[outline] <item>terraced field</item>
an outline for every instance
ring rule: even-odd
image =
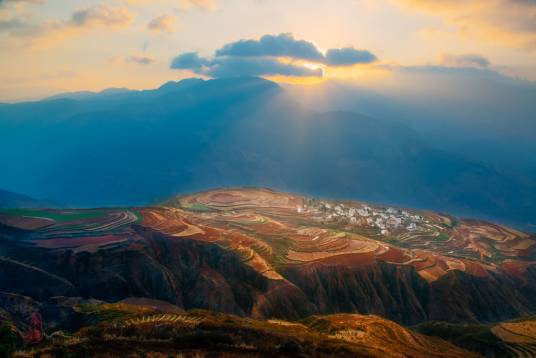
[[[252,257],[253,251],[272,265],[322,261],[327,259],[336,260],[337,256],[343,256],[346,262],[350,254],[357,264],[379,261],[413,266],[423,278],[431,283],[452,270],[460,270],[480,277],[502,270],[505,263],[510,273],[514,273],[517,260],[529,265],[535,264],[536,239],[528,234],[494,224],[478,221],[464,220],[436,213],[410,211],[410,215],[418,215],[423,218],[423,224],[418,230],[407,230],[403,226],[393,230],[389,236],[385,237],[362,225],[352,225],[346,221],[339,222],[322,218],[327,214],[317,211],[300,210],[312,199],[260,189],[231,189],[210,191],[178,198],[168,203],[182,209],[182,215],[203,230],[204,225],[222,230],[219,235],[226,246],[234,246],[228,242],[240,241],[240,245],[245,245],[251,249],[246,257]],[[345,202],[346,206],[360,207],[365,204]],[[214,239],[214,235],[201,235],[205,240],[209,237]],[[335,207],[338,203],[330,200],[330,206]],[[373,206],[373,210],[382,210]]]
[[[174,346],[177,337],[189,337],[200,329],[202,342],[217,336],[223,330],[233,326],[230,336],[237,339],[228,356],[238,351],[280,353],[264,345],[262,335],[274,334],[273,341],[285,346],[284,334],[297,334],[300,348],[308,345],[302,342],[321,342],[331,349],[347,349],[350,357],[359,346],[365,355],[378,356],[447,357],[468,356],[472,353],[401,327],[397,323],[412,325],[429,321],[480,324],[491,322],[505,322],[487,326],[428,327],[434,336],[442,337],[465,349],[508,356],[534,356],[536,344],[534,321],[513,319],[536,313],[536,236],[496,224],[407,209],[385,207],[359,202],[324,200],[260,189],[247,188],[214,190],[175,198],[153,207],[70,210],[0,210],[0,305],[0,318],[10,323],[8,332],[29,330],[28,322],[34,322],[33,334],[19,335],[26,345],[42,337],[38,330],[40,319],[33,313],[42,312],[47,329],[69,324],[79,324],[81,315],[88,316],[89,328],[66,338],[59,333],[46,338],[77,350],[89,348],[92,353],[99,354],[103,341],[115,343],[119,357],[124,353],[126,334],[141,334],[150,352],[170,353],[159,346],[165,341],[169,349],[183,349],[185,345]],[[198,308],[246,317],[240,320],[183,312]],[[68,310],[77,317],[71,322],[61,321]],[[334,313],[371,313],[376,317]],[[452,331],[469,334],[453,338]],[[54,351],[53,345],[48,345],[43,354]],[[128,342],[140,342],[137,335]]]
[[[262,189],[247,188],[214,190],[175,198],[167,202],[164,206],[133,209],[61,210],[0,210],[0,224],[28,231],[27,240],[40,247],[51,249],[71,249],[77,251],[94,251],[104,247],[137,241],[134,226],[139,225],[156,230],[172,237],[185,238],[214,243],[236,252],[243,261],[270,279],[282,279],[277,268],[283,265],[317,262],[336,262],[338,258],[354,265],[365,265],[378,262],[413,266],[426,281],[433,282],[452,270],[463,271],[482,278],[493,272],[505,272],[510,275],[518,275],[535,263],[536,241],[534,236],[495,224],[478,221],[461,219],[442,214],[368,206],[364,203],[325,201]],[[358,212],[363,207],[385,219],[389,213],[400,212],[407,218],[415,218],[420,225],[412,228],[399,225],[390,229],[388,234],[381,234],[378,229],[366,224],[364,218],[354,214],[349,219],[342,214],[335,220],[331,217],[335,214],[324,208],[337,208],[338,212]],[[395,215],[389,214],[396,223]]]
[[[133,232],[129,226],[142,220],[142,216],[135,211],[124,209],[100,209],[78,210],[33,210],[18,209],[14,210],[0,210],[0,224],[26,231],[28,235],[24,238],[37,246],[45,248],[68,248],[78,251],[94,251],[103,246],[127,241]]]

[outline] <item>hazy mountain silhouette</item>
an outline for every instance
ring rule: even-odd
[[[175,193],[229,185],[261,185],[324,196],[349,197],[456,212],[460,214],[486,217],[526,226],[536,215],[536,186],[533,181],[500,172],[485,165],[436,149],[423,141],[417,132],[402,123],[375,119],[349,112],[318,113],[290,101],[282,88],[272,82],[256,78],[230,78],[207,81],[194,79],[167,83],[155,90],[121,92],[78,99],[59,99],[0,106],[0,166],[5,172],[0,178],[0,186],[40,197],[50,197],[75,206],[130,205],[150,203]]]
[[[15,193],[8,191],[0,189],[0,208],[49,208],[56,207],[59,205],[50,201],[42,200],[38,200],[30,197],[26,195]]]

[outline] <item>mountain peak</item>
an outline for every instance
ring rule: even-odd
[[[178,81],[169,81],[161,85],[158,89],[158,90],[163,91],[171,91],[179,89],[183,89],[191,87],[205,82],[203,79],[199,78],[188,78]]]
[[[215,84],[232,85],[247,85],[264,86],[268,86],[280,88],[280,86],[275,82],[265,79],[261,77],[249,76],[240,76],[236,77],[225,77],[213,79],[207,82]]]

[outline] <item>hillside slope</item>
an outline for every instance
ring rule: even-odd
[[[531,357],[536,355],[536,319],[531,317],[510,321],[487,325],[479,324],[456,324],[441,322],[425,322],[413,328],[423,334],[440,337],[466,349],[474,351],[488,357]]]
[[[77,303],[70,307],[63,305],[63,310],[69,313],[71,322],[76,322],[77,326],[62,326],[63,330],[50,333],[38,344],[26,345],[31,351],[18,350],[14,357],[29,357],[42,355],[65,356],[94,356],[121,357],[134,354],[151,357],[173,355],[204,357],[250,357],[267,356],[290,357],[380,357],[476,357],[476,355],[437,338],[428,337],[376,316],[346,315],[314,316],[299,322],[276,320],[264,321],[240,318],[236,316],[198,310],[185,312],[179,311],[170,312],[145,305],[134,305],[126,303],[104,304],[98,303]],[[0,340],[4,347],[10,344],[18,349],[26,346],[16,338],[18,327],[7,327],[12,333],[11,340],[4,335]]]
[[[42,303],[56,296],[82,297],[114,302],[132,297],[143,297],[165,301],[184,309],[199,308],[258,318],[297,319],[316,314],[349,313],[376,314],[403,324],[414,324],[430,320],[457,322],[494,322],[534,314],[536,310],[536,240],[534,236],[492,223],[463,219],[436,213],[350,202],[320,200],[263,189],[244,188],[209,191],[175,198],[160,207],[71,210],[0,210],[0,291],[26,296]]]

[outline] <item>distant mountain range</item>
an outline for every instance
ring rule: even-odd
[[[4,190],[0,189],[0,208],[49,208],[56,207],[59,205],[45,200],[37,200],[25,195],[14,193]]]
[[[492,167],[464,156],[437,149],[410,127],[400,122],[376,119],[351,112],[317,112],[290,100],[285,91],[275,83],[257,78],[230,78],[207,81],[194,79],[167,83],[158,89],[142,91],[115,90],[97,94],[66,94],[42,101],[0,106],[0,167],[5,169],[0,179],[0,187],[40,197],[50,197],[73,206],[139,205],[155,202],[172,194],[221,186],[258,185],[328,197],[345,197],[431,209],[498,220],[530,230],[536,215],[536,183],[532,179]]]
[[[133,91],[126,88],[110,88],[99,92],[85,91],[70,92],[62,93],[47,97],[43,101],[49,100],[62,99],[75,99],[79,100],[103,98],[112,95],[128,93]]]

